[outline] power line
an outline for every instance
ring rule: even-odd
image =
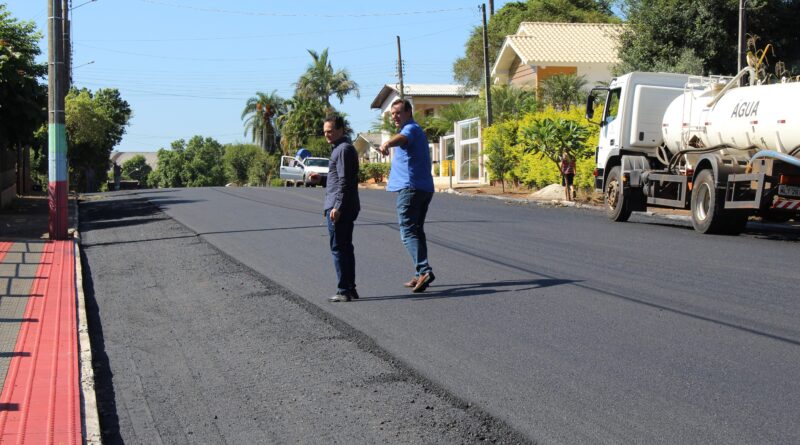
[[[384,17],[437,14],[459,11],[469,10],[472,8],[459,8],[418,11],[391,12],[355,13],[291,13],[269,12],[239,11],[214,8],[208,8],[179,4],[170,3],[156,0],[139,0],[140,2],[157,5],[205,12],[255,16],[282,17],[305,17],[328,18],[361,18]]]
[[[82,42],[105,42],[110,43],[114,42],[121,43],[127,42],[136,43],[154,42],[152,43],[176,42],[216,41],[237,40],[249,40],[282,37],[290,37],[320,35],[329,35],[332,33],[347,32],[366,31],[379,29],[382,30],[386,29],[385,25],[356,28],[327,29],[319,31],[283,33],[241,36],[196,37],[188,37],[149,39],[87,39],[75,40]],[[434,20],[419,22],[415,22],[415,25],[422,25],[435,23],[440,25],[443,19]],[[463,17],[454,17],[450,19],[464,18]]]

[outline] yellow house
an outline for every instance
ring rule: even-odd
[[[538,90],[542,81],[557,74],[574,74],[585,77],[589,85],[594,85],[598,82],[608,82],[612,79],[611,68],[619,62],[618,53],[620,35],[624,29],[624,24],[523,22],[519,27],[517,33],[506,37],[492,70],[492,75],[495,84],[530,88]]]

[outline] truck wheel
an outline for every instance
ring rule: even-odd
[[[610,170],[605,187],[604,197],[606,212],[607,216],[614,221],[620,222],[624,222],[628,220],[632,212],[624,198],[621,176],[621,170],[619,166],[615,166]]]
[[[743,231],[747,223],[748,213],[739,211],[725,211],[724,206],[724,195],[717,191],[713,173],[709,168],[699,173],[694,183],[691,198],[691,218],[694,229],[702,234],[722,234],[737,235]]]

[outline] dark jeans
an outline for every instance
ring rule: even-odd
[[[428,262],[428,257],[426,237],[424,230],[424,224],[429,205],[434,193],[409,189],[403,189],[398,194],[396,204],[401,238],[415,265],[415,276],[433,271]]]
[[[330,247],[338,280],[338,293],[344,293],[356,289],[355,280],[355,263],[354,248],[352,242],[354,223],[358,213],[354,215],[342,213],[338,221],[334,224],[329,217],[329,210],[326,210],[324,215],[328,228],[330,243]]]

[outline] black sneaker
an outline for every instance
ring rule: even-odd
[[[412,291],[414,293],[420,293],[425,291],[428,287],[435,279],[433,272],[429,272],[420,275],[417,280],[416,284]]]
[[[351,299],[355,300],[359,299],[359,295],[355,289],[353,289],[347,292]]]

